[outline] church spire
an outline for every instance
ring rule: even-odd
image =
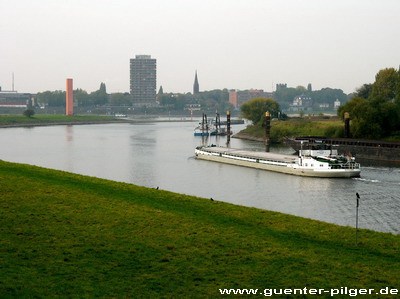
[[[195,79],[193,87],[193,94],[198,94],[199,92],[199,86],[197,74],[197,70],[196,69],[195,75]]]

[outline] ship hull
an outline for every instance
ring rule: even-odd
[[[210,133],[204,132],[196,132],[195,131],[194,136],[215,136],[216,134],[216,132],[214,131],[212,132],[208,132]]]

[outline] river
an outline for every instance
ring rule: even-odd
[[[295,176],[194,159],[194,148],[203,143],[202,138],[193,136],[193,130],[196,124],[192,122],[152,122],[152,123],[58,126],[0,129],[0,159],[12,162],[24,163],[140,185],[218,200],[235,204],[276,211],[348,226],[355,226],[356,202],[356,192],[360,193],[359,227],[383,232],[400,233],[400,168],[392,167],[362,165],[361,178],[345,179],[312,178]],[[256,150],[264,150],[262,143],[231,138],[231,147]],[[224,145],[227,137],[212,137],[204,142]],[[284,147],[272,147],[271,151],[290,153],[291,149]],[[237,133],[244,125],[234,125],[232,130]]]

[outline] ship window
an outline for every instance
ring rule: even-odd
[[[315,165],[311,164],[311,168],[312,167]]]
[[[306,168],[308,165],[308,163],[305,163]]]
[[[320,167],[323,167],[323,164],[320,164]]]

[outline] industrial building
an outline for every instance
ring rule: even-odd
[[[19,93],[16,91],[2,91],[1,86],[0,89],[0,111],[4,113],[19,113],[18,111],[22,109],[24,109],[31,108],[34,104],[34,99],[35,95],[34,94],[26,93]]]

